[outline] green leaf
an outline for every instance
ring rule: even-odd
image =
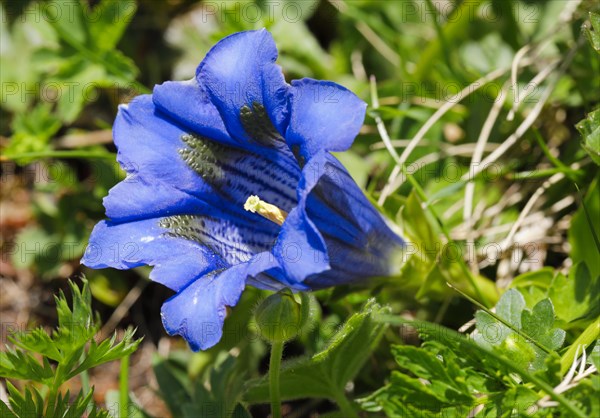
[[[534,407],[539,399],[539,394],[535,391],[525,386],[519,386],[508,389],[502,396],[496,413],[501,413],[503,417],[510,417],[514,416],[519,417],[526,417],[531,416],[532,412],[529,408],[533,406],[536,410],[538,409]],[[540,415],[544,416],[543,411]]]
[[[386,328],[385,324],[374,321],[374,317],[388,312],[388,308],[379,306],[374,300],[370,300],[359,313],[352,315],[342,327],[333,336],[324,350],[309,358],[302,358],[283,362],[280,378],[280,387],[282,399],[286,400],[304,398],[324,398],[335,399],[341,395],[347,383],[353,379],[367,360],[371,351],[376,347],[383,332]],[[266,377],[249,382],[247,391],[243,400],[252,403],[269,402],[269,385]]]
[[[415,192],[411,192],[402,211],[402,219],[407,221],[402,225],[407,235],[411,237],[419,243],[421,243],[425,246],[424,248],[432,250],[440,243],[439,236],[434,227],[435,222],[429,218],[427,213],[423,209],[420,200]],[[435,258],[435,251],[432,257]]]
[[[21,350],[16,350],[10,347],[0,353],[0,377],[30,380],[42,383],[48,383],[54,376],[54,372],[47,359],[43,359],[41,364],[34,356]]]
[[[24,350],[38,353],[53,360],[58,361],[62,360],[62,354],[52,339],[43,328],[39,327],[30,332],[22,332],[9,337],[9,340],[14,344]]]
[[[47,400],[40,398],[36,388],[31,390],[27,386],[23,395],[9,386],[11,406],[18,416],[26,416],[17,411],[36,411],[32,416],[62,417],[69,416],[82,416],[89,413],[88,417],[109,417],[105,411],[94,409],[91,391],[84,395],[81,391],[73,401],[67,392],[63,397],[60,391],[62,384],[89,368],[117,359],[134,352],[141,340],[133,340],[133,330],[127,330],[122,340],[116,344],[116,335],[111,339],[98,343],[93,339],[99,327],[91,308],[91,293],[87,282],[84,278],[82,289],[69,280],[72,296],[72,303],[70,308],[62,291],[56,299],[59,325],[50,337],[41,327],[27,333],[17,333],[10,335],[9,339],[15,347],[7,347],[6,351],[0,352],[0,377],[20,379],[32,382],[39,382],[46,386],[45,394],[50,394]],[[55,367],[51,366],[50,360],[57,363]]]
[[[598,306],[600,302],[600,298],[599,277],[592,278],[589,269],[585,263],[581,262],[571,267],[568,277],[558,273],[554,279],[549,290],[548,295],[552,301],[555,308],[557,317],[566,324],[589,316],[591,319],[598,316]]]
[[[522,313],[525,308],[525,301],[521,293],[515,290],[508,290],[501,298],[496,306],[496,311],[497,315],[506,320],[510,324],[519,329],[521,328],[521,319]]]
[[[9,403],[12,409],[12,412],[7,413],[7,408],[4,402],[0,402],[0,416],[5,417],[41,417],[54,418],[77,417],[87,416],[89,418],[110,418],[108,412],[93,405],[93,389],[85,397],[81,390],[75,398],[71,398],[69,390],[64,395],[60,394],[54,404],[46,405],[43,397],[39,390],[33,387],[29,388],[25,388],[24,393],[20,393],[10,382],[6,382],[9,395]]]
[[[98,344],[92,339],[89,344],[89,348],[85,354],[85,358],[81,362],[78,367],[69,373],[68,378],[74,377],[84,371],[104,363],[117,360],[130,355],[136,350],[142,340],[141,339],[135,340],[133,338],[135,330],[131,329],[127,329],[123,337],[120,342],[116,343],[116,332],[110,340],[105,340]]]
[[[134,15],[137,7],[135,1],[129,0],[102,0],[91,12],[95,18],[90,20],[89,30],[92,41],[98,50],[103,51],[114,49]]]
[[[579,382],[577,386],[569,392],[566,393],[570,401],[577,405],[582,410],[587,411],[587,417],[596,417],[600,416],[600,402],[597,401],[600,397],[600,377],[597,372],[591,376]],[[563,416],[569,416],[567,413]],[[564,410],[560,411],[564,413]]]
[[[409,346],[393,346],[392,352],[396,361],[401,368],[406,370],[418,378],[412,379],[412,382],[418,386],[425,385],[430,393],[437,401],[452,404],[457,403],[472,403],[474,399],[470,394],[469,386],[465,384],[465,379],[466,375],[457,361],[456,357],[437,347],[431,352],[420,348]],[[429,383],[424,383],[420,379],[425,379]],[[440,355],[443,351],[444,355]]]
[[[156,377],[161,398],[165,403],[171,412],[173,416],[183,416],[183,407],[190,403],[192,390],[190,381],[186,373],[173,362],[155,357],[153,366],[153,370]]]
[[[549,353],[562,347],[566,334],[564,330],[554,327],[554,308],[550,299],[544,299],[537,303],[531,311],[526,308],[525,299],[517,289],[509,289],[501,298],[496,307],[496,316],[484,311],[479,311],[475,314],[477,331],[474,337],[475,341],[484,347],[509,353],[514,362],[527,369],[536,370],[542,370],[546,367],[544,361]]]
[[[36,19],[46,23],[47,27],[31,23],[29,18],[23,25],[23,31],[30,36],[21,36],[19,24],[11,36],[19,45],[24,44],[22,50],[17,50],[17,45],[13,48],[3,48],[3,59],[8,58],[19,63],[22,68],[22,73],[10,71],[7,77],[3,75],[2,83],[7,85],[9,107],[25,113],[26,103],[19,103],[17,99],[23,94],[12,93],[23,80],[25,72],[28,90],[37,92],[33,99],[40,100],[47,100],[45,86],[52,86],[58,97],[51,99],[58,104],[54,113],[62,122],[71,123],[79,116],[84,106],[97,95],[96,89],[103,87],[130,87],[138,73],[138,69],[132,61],[115,48],[136,10],[135,2],[131,1],[104,0],[91,11],[84,1],[54,0],[44,5],[45,19]],[[52,42],[40,42],[37,48],[26,46],[35,31],[41,28],[45,31],[35,37],[52,39]],[[28,149],[11,149],[12,154],[43,151],[30,145]],[[27,145],[32,142],[30,137],[18,134],[19,143]],[[28,59],[24,60],[19,55],[23,55]],[[28,103],[34,100],[24,100]]]
[[[0,400],[0,416],[4,418],[19,418],[18,416],[14,414],[4,402],[3,400]]]
[[[5,11],[6,1],[0,4],[0,36],[2,40],[2,48],[0,48],[0,60],[4,63],[10,63],[10,65],[2,65],[2,71],[0,71],[0,82],[3,87],[1,107],[17,114],[23,114],[30,109],[30,105],[36,98],[35,94],[28,94],[39,90],[39,83],[43,73],[53,66],[49,63],[57,58],[58,41],[56,32],[46,18],[26,18],[10,19],[9,12]],[[23,11],[23,16],[39,16],[40,10],[40,3],[31,2]],[[47,59],[45,63],[39,62],[35,56],[42,50],[47,52]],[[27,94],[22,94],[25,90]]]
[[[554,309],[550,299],[544,299],[535,306],[532,311],[524,310],[522,314],[522,323],[523,329],[526,333],[548,349],[556,351],[563,345],[565,337],[565,331],[557,328],[553,328],[555,320],[554,317]]]
[[[96,88],[99,82],[106,77],[106,72],[104,67],[98,64],[89,61],[78,55],[72,57],[64,60],[58,73],[50,79],[53,84],[57,86],[61,93],[58,99],[57,114],[61,119],[67,123],[73,122],[77,117],[90,97],[94,97]]]
[[[597,340],[595,345],[589,357],[589,359],[590,363],[594,365],[599,371],[600,369],[600,340]]]
[[[588,114],[586,118],[577,123],[576,127],[582,136],[582,146],[597,165],[600,165],[600,108],[598,108]],[[596,31],[596,36],[600,37]]]
[[[553,279],[555,275],[555,270],[551,267],[545,267],[538,270],[527,272],[514,278],[510,285],[510,288],[518,289],[523,296],[528,307],[532,307],[544,298],[546,298]]]
[[[545,380],[543,375],[536,373],[531,373],[514,360],[513,353],[495,349],[496,348],[483,345],[453,330],[423,321],[410,321],[398,316],[381,316],[379,320],[390,324],[411,325],[418,330],[422,338],[428,341],[434,340],[439,342],[466,361],[465,369],[471,366],[474,370],[473,376],[479,376],[479,381],[474,388],[483,395],[487,394],[494,403],[488,402],[485,407],[487,416],[499,416],[502,401],[506,394],[512,394],[506,390],[510,387],[518,387],[514,382],[527,384],[536,391],[541,390],[559,403],[559,407],[564,411],[565,415],[582,418],[586,417],[587,407],[582,407],[577,403],[572,402],[562,394],[554,392],[553,385]],[[450,413],[445,416],[466,416],[469,411],[462,411],[458,414]],[[523,394],[528,400],[528,404],[531,405],[531,392],[527,391]],[[391,399],[396,408],[400,403]],[[509,374],[519,378],[506,378]],[[388,414],[392,416],[402,416],[398,414]],[[538,398],[544,395],[538,393]],[[475,382],[472,378],[469,382]]]
[[[589,17],[591,24],[592,28],[584,27],[584,32],[588,38],[589,41],[594,50],[600,54],[600,14],[592,12],[589,12]]]
[[[78,44],[82,44],[86,43],[88,36],[87,32],[83,6],[82,2],[75,2],[68,0],[54,0],[49,2],[46,8],[48,20],[54,27],[61,37],[71,39]]]
[[[11,126],[13,134],[8,145],[3,153],[9,158],[14,155],[31,152],[38,152],[46,150],[51,139],[58,131],[61,126],[59,119],[52,112],[52,106],[48,103],[40,103],[27,112],[16,113]],[[30,161],[26,159],[20,159],[16,162],[20,164],[25,164]]]
[[[585,207],[583,205],[578,208],[572,219],[570,228],[568,233],[568,237],[571,248],[570,256],[575,264],[583,261],[587,266],[593,279],[600,276],[600,251],[595,244],[593,229],[596,233],[596,237],[600,236],[600,223],[596,220],[600,219],[600,177],[597,176],[591,183],[584,199]],[[586,214],[586,208],[589,215],[589,220]]]
[[[17,388],[7,381],[7,388],[9,396],[9,403],[13,412],[19,417],[36,416],[40,417],[45,416],[43,397],[36,388],[29,389],[28,387],[22,395]]]
[[[236,417],[246,417],[250,415],[239,402],[243,392],[243,388],[246,381],[246,373],[241,364],[238,358],[222,352],[215,362],[209,373],[208,380],[210,391],[206,390],[203,379],[197,379],[192,393],[191,400],[182,405],[182,416],[192,418],[206,415],[206,411],[212,411],[216,414],[225,418]]]
[[[61,291],[58,297],[55,297],[59,325],[54,336],[54,342],[61,352],[64,361],[66,361],[81,350],[86,343],[91,340],[99,329],[99,325],[93,316],[91,305],[91,293],[88,282],[84,281],[83,291],[73,282],[69,280],[69,284],[72,294],[72,309],[71,309],[63,292]]]
[[[522,326],[525,333],[543,346],[550,350],[555,351],[562,347],[565,339],[566,333],[563,329],[554,328],[554,309],[550,299],[544,299],[534,306],[533,311],[524,310],[522,314]],[[540,370],[545,368],[544,362],[547,354],[538,347],[532,346],[536,353],[536,359],[532,369]]]
[[[50,405],[46,412],[46,416],[55,418],[72,417],[79,417],[86,416],[90,418],[110,418],[109,412],[97,407],[93,404],[93,388],[85,396],[81,390],[74,400],[70,397],[70,394],[68,390],[64,395],[59,395],[56,405]],[[90,409],[91,407],[91,411],[87,412]]]

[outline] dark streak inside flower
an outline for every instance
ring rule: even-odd
[[[273,125],[265,109],[261,104],[254,102],[251,107],[245,104],[241,109],[240,114],[240,118],[243,128],[250,137],[262,145],[268,146],[272,146],[278,141],[284,141],[280,134]]]
[[[300,149],[299,145],[296,144],[291,147],[291,150],[298,163],[300,168],[304,168],[306,161],[305,162],[305,157],[300,154]]]
[[[183,134],[180,139],[186,147],[178,150],[179,154],[186,164],[194,171],[209,185],[233,204],[240,207],[249,195],[257,194],[265,197],[269,202],[289,211],[296,203],[295,191],[298,180],[298,171],[292,156],[288,160],[282,159],[270,160],[260,155],[219,143],[195,134]]]
[[[254,230],[239,224],[234,224],[224,220],[202,215],[176,215],[163,218],[159,222],[159,226],[168,230],[164,235],[175,238],[181,238],[196,242],[207,247],[213,252],[224,258],[227,262],[234,263],[248,260],[254,253],[267,250],[271,248],[275,238],[273,234]]]

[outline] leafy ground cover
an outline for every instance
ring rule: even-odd
[[[167,337],[161,326],[158,307],[172,293],[148,279],[149,269],[93,271],[79,265],[92,226],[104,216],[102,198],[125,174],[118,168],[110,130],[118,105],[166,80],[192,78],[198,63],[214,42],[236,31],[267,27],[280,49],[279,60],[287,79],[310,77],[333,80],[351,89],[369,104],[366,121],[351,150],[337,155],[367,195],[408,242],[397,277],[315,292],[310,302],[311,322],[297,338],[285,345],[280,387],[284,417],[412,416],[600,416],[599,390],[600,189],[598,165],[600,161],[600,10],[594,1],[344,1],[168,2],[98,1],[4,2],[0,7],[2,189],[0,307],[3,347],[0,356],[2,415],[91,416],[265,416],[269,413],[268,346],[258,335],[251,312],[268,293],[250,289],[227,318],[222,342],[208,351],[193,354],[180,339]]]

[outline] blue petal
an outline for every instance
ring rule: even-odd
[[[148,179],[158,179],[183,191],[197,195],[205,195],[212,190],[198,174],[188,167],[178,151],[186,146],[182,141],[182,136],[188,133],[177,126],[163,114],[157,111],[149,94],[138,97],[127,105],[121,105],[113,128],[114,141],[118,149],[117,159],[123,169],[129,173],[139,173]]]
[[[99,222],[95,227],[91,235],[88,246],[81,262],[88,267],[97,269],[110,267],[120,269],[127,269],[144,265],[150,265],[155,266],[150,275],[151,279],[177,291],[185,286],[198,277],[217,268],[223,268],[226,264],[211,251],[195,242],[174,238],[165,234],[166,230],[160,227],[158,219],[148,219],[140,221],[121,224],[116,224],[106,221]]]
[[[203,135],[220,142],[234,144],[228,133],[217,109],[211,102],[205,90],[199,85],[195,79],[184,81],[168,81],[160,85],[154,87],[152,98],[154,103],[159,110],[170,117],[183,126],[198,134]]]
[[[106,209],[106,214],[112,221],[121,222],[166,216],[198,212],[206,203],[194,196],[184,192],[155,178],[147,179],[141,174],[132,174],[112,188],[103,200],[103,204]]]
[[[374,208],[338,160],[326,152],[322,152],[311,158],[303,170],[303,175],[298,188],[298,205],[289,215],[282,227],[282,231],[273,252],[289,280],[289,284],[292,288],[301,283],[314,289],[340,284],[356,282],[372,276],[388,275],[392,272],[391,257],[401,252],[404,241],[392,231],[383,218]]]
[[[187,340],[193,351],[204,350],[213,346],[221,339],[224,319],[226,315],[226,306],[232,306],[236,305],[245,286],[247,277],[257,275],[273,267],[275,263],[267,252],[256,255],[252,260],[205,276],[195,281],[163,304],[161,314],[164,327],[170,335],[180,335]]]
[[[149,96],[141,96],[129,104],[120,108],[114,128],[115,142],[119,150],[118,159],[123,168],[130,173],[139,175],[132,177],[146,179],[148,183],[157,182],[157,194],[166,201],[158,204],[161,210],[168,207],[167,202],[183,202],[189,200],[177,193],[171,197],[165,197],[169,192],[166,185],[211,202],[215,205],[225,205],[223,199],[241,208],[249,195],[257,195],[287,211],[296,204],[295,189],[300,172],[292,154],[258,146],[259,154],[226,145],[207,138],[189,134],[157,109]],[[128,181],[132,186],[120,185],[115,193],[131,201],[134,195],[143,193],[152,198],[152,191],[135,191],[137,185]],[[154,205],[159,196],[155,198],[134,204],[140,216],[147,217],[159,210]],[[119,210],[111,210],[111,217],[124,217],[134,214],[133,210],[128,210],[125,204],[113,205],[124,210],[129,215],[119,215]],[[143,214],[143,205],[147,206],[149,214]],[[109,199],[107,203],[111,204],[116,199]]]
[[[316,185],[320,178],[324,174],[323,167],[326,161],[326,153],[320,153],[310,160],[303,169],[297,191],[298,197],[298,204],[289,214],[283,225],[277,242],[273,249],[273,253],[278,260],[280,265],[291,282],[301,283],[306,277],[326,270],[330,268],[325,241],[317,228],[306,212],[306,203],[310,192]]]
[[[290,281],[283,270],[278,266],[247,280],[247,284],[251,285],[257,288],[265,290],[277,291],[288,288],[298,291],[309,291],[313,288],[303,283],[299,283],[294,281]]]
[[[191,195],[164,184],[159,180],[148,181],[141,176],[135,175],[115,186],[104,200],[107,214],[113,223],[129,222],[153,217],[156,224],[174,224],[173,228],[163,231],[200,244],[218,255],[228,263],[245,261],[254,254],[271,248],[276,239],[279,230],[278,226],[262,217],[243,210],[242,204],[235,205],[214,196],[210,204]],[[181,221],[183,216],[185,225]]]
[[[393,258],[401,253],[404,242],[397,234],[392,231],[379,212],[377,212],[340,162],[331,155],[326,155],[326,162],[323,166],[323,173],[317,185],[311,190],[307,203],[307,214],[321,233],[325,241],[331,270],[306,279],[305,284],[309,284],[314,288],[326,287],[335,284],[355,282],[371,276],[383,276],[391,274],[396,266],[392,264]]]
[[[197,69],[197,80],[206,90],[219,111],[230,134],[240,142],[246,142],[253,139],[245,129],[240,118],[244,106],[252,107],[255,103],[264,106],[271,121],[280,134],[284,132],[287,124],[287,98],[289,86],[285,82],[280,67],[275,64],[277,57],[277,49],[270,33],[264,30],[237,33],[224,38],[211,49]]]
[[[366,103],[359,99],[354,93],[335,83],[328,81],[320,81],[306,78],[299,80],[293,80],[290,92],[290,119],[288,128],[286,132],[286,141],[290,147],[299,146],[302,156],[308,160],[321,151],[345,151],[351,146],[363,123],[366,109]]]

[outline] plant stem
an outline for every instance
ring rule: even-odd
[[[125,418],[128,416],[129,402],[128,386],[129,374],[129,354],[121,359],[120,373],[119,382],[119,418]]]
[[[80,376],[81,384],[83,392],[87,395],[90,391],[91,390],[89,374],[88,370],[84,370],[78,375]],[[85,353],[82,353],[80,360],[80,365],[85,359]]]
[[[343,416],[349,418],[354,418],[358,417],[358,416],[351,403],[348,399],[343,391],[336,391],[335,400]]]
[[[64,367],[59,362],[55,371],[54,379],[50,387],[47,400],[46,410],[46,414],[50,415],[49,411],[51,411],[55,409],[57,405],[58,392],[60,387],[64,381]]]
[[[583,350],[584,349],[598,339],[600,332],[600,319],[597,319],[589,325],[579,336],[575,341],[563,355],[561,359],[561,375],[563,376],[568,371],[572,364],[575,359],[575,354],[578,347],[582,346]]]
[[[0,161],[8,161],[20,159],[60,158],[93,158],[113,160],[116,158],[116,154],[108,152],[104,152],[80,150],[46,150],[48,151],[32,152],[4,155],[0,156]]]
[[[281,418],[281,406],[279,384],[280,368],[283,350],[283,342],[273,342],[271,347],[269,376],[270,386],[271,410],[271,418]]]

